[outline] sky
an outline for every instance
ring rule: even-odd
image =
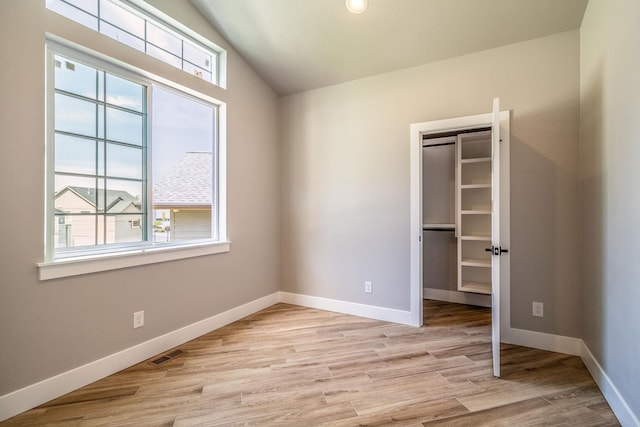
[[[152,133],[153,143],[152,152],[153,176],[159,179],[170,170],[171,166],[180,159],[186,151],[197,151],[212,152],[215,132],[215,108],[193,98],[185,96],[158,86],[154,86],[153,103],[153,116]]]

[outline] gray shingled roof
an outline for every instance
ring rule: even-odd
[[[128,192],[120,190],[106,190],[106,204],[108,213],[117,213],[121,212],[129,206],[140,202]],[[71,191],[95,207],[97,202],[98,211],[102,211],[104,202],[105,192],[103,189],[98,189],[74,186],[69,186],[57,193],[56,197],[67,191]]]
[[[213,157],[211,152],[186,152],[182,158],[153,186],[153,204],[156,209],[169,208],[187,208],[210,207],[212,203],[212,167]]]

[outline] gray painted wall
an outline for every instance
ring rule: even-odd
[[[583,338],[586,344],[635,414],[640,417],[640,366],[637,359],[640,354],[640,228],[638,217],[640,210],[640,176],[638,164],[640,157],[640,52],[637,45],[640,38],[640,3],[636,0],[590,0],[581,29],[581,157],[582,209],[582,270],[584,319]]]
[[[568,336],[580,336],[579,276],[579,170],[578,166],[579,110],[579,31],[573,31],[416,67],[280,98],[280,117],[282,172],[282,290],[292,292],[409,311],[409,124],[490,112],[492,97],[500,96],[502,109],[512,110],[511,135],[511,318],[513,327]],[[531,317],[531,301],[545,302],[545,318]],[[365,279],[373,282],[373,294],[363,293]]]
[[[2,208],[2,229],[0,247],[0,350],[0,396],[264,296],[279,289],[279,228],[279,184],[277,134],[277,99],[273,92],[221,38],[187,1],[156,0],[151,3],[204,36],[228,49],[228,90],[222,90],[127,48],[45,9],[43,1],[4,0],[0,2],[0,50],[5,61],[0,69],[0,184],[0,201]],[[229,253],[43,282],[37,279],[36,262],[42,261],[44,253],[44,121],[45,111],[44,62],[45,32],[51,32],[172,79],[226,102],[228,106],[228,234],[233,243]],[[132,312],[145,310],[145,327],[132,330]]]

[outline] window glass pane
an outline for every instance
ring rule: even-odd
[[[115,105],[140,112],[142,112],[143,104],[144,89],[142,85],[108,74],[107,73],[106,82],[106,94],[107,92],[106,102]]]
[[[115,177],[139,179],[143,179],[142,154],[142,149],[138,148],[123,146],[115,144],[107,144],[107,175],[110,177]]]
[[[96,240],[95,244],[97,245],[101,245],[106,243],[105,240],[105,216],[104,215],[100,215],[96,217],[97,226],[96,229]],[[107,222],[112,226],[113,222],[113,221]],[[109,233],[109,231],[106,232],[107,233]]]
[[[60,94],[55,94],[55,130],[64,131],[81,135],[92,136],[96,136],[96,117],[97,107],[95,103]]]
[[[190,62],[207,71],[211,71],[212,60],[211,59],[211,55],[196,47],[192,44],[185,41],[184,46],[184,59]]]
[[[143,241],[142,214],[134,214],[132,215],[107,215],[103,218],[99,218],[99,224],[101,225],[106,222],[106,227],[104,233],[101,229],[99,236],[100,243],[112,244],[117,243],[139,242]]]
[[[97,196],[96,179],[92,178],[55,174],[55,191],[54,204],[55,210],[61,213],[96,213]]]
[[[106,199],[106,214],[136,213],[144,212],[142,201],[143,191],[143,183],[140,181],[135,181],[112,179],[106,179],[107,186]]]
[[[64,0],[64,1],[73,5],[79,8],[92,15],[97,16],[98,12],[98,0]]]
[[[100,32],[120,42],[140,51],[144,52],[144,40],[140,38],[134,36],[128,33],[105,22],[101,21]]]
[[[182,69],[182,61],[180,58],[173,55],[165,51],[150,44],[147,44],[147,53],[151,56],[156,58],[177,68]]]
[[[143,120],[141,115],[120,110],[114,108],[108,107],[106,117],[106,135],[107,139],[117,141],[129,143],[138,145],[142,145],[143,129]]]
[[[60,0],[46,0],[46,7],[51,10],[56,12],[70,19],[94,30],[97,31],[98,27],[98,19],[94,16],[92,16]],[[78,3],[82,5],[82,9],[87,10],[91,10],[95,5],[95,1],[88,0],[86,8],[83,2],[71,2],[74,3]]]
[[[154,238],[157,242],[203,239],[216,235],[212,225],[215,221],[212,217],[212,209],[214,204],[213,179],[214,160],[213,155],[215,108],[186,96],[157,87],[154,88],[153,107],[154,120],[153,125],[154,144],[152,157]]]
[[[71,245],[70,231],[72,230],[68,227],[71,223],[69,216],[63,215],[55,215],[54,220],[54,248],[63,248]]]
[[[93,68],[89,67],[77,62],[55,55],[55,85],[56,89],[62,90],[96,100],[97,78],[97,71]]]
[[[184,65],[183,69],[191,74],[208,81],[211,81],[212,76],[210,72],[204,70],[190,63],[184,61]]]
[[[164,30],[150,23],[147,23],[147,41],[179,57],[182,57],[182,42],[179,38]]]
[[[145,30],[145,21],[141,18],[108,0],[102,0],[100,3],[100,19],[108,22],[144,40]]]
[[[80,174],[96,174],[96,141],[88,139],[80,138],[57,134],[55,137],[55,171]]]
[[[63,216],[57,216],[54,225],[54,244],[56,248],[85,246],[94,245],[96,242],[96,215],[65,215]]]

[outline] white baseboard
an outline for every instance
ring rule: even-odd
[[[510,328],[506,331],[501,331],[501,341],[507,343],[544,350],[568,354],[577,356],[581,354],[581,339],[532,331],[513,328]]]
[[[584,363],[594,379],[611,408],[618,419],[622,426],[633,426],[640,427],[639,415],[634,413],[611,380],[586,345],[581,339],[581,351],[580,355]]]
[[[348,302],[320,297],[297,294],[285,292],[280,292],[280,301],[286,303],[352,315],[407,325],[412,325],[411,318],[411,312],[356,303]]]
[[[280,296],[278,292],[255,300],[229,310],[116,353],[7,394],[0,397],[0,421],[2,421],[117,372],[172,348],[275,304],[280,301]]]
[[[472,293],[428,288],[423,288],[423,298],[426,299],[455,303],[472,305],[486,307],[491,307],[491,296]]]

